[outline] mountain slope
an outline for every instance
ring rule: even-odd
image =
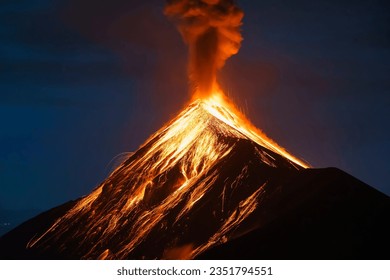
[[[58,259],[56,255],[51,256],[47,254],[42,255],[32,250],[28,250],[26,247],[29,241],[35,236],[43,233],[60,217],[75,205],[76,201],[70,201],[68,202],[44,212],[26,221],[0,238],[0,259],[40,259]]]
[[[23,237],[22,242],[28,258],[90,259],[175,259],[217,256],[219,252],[231,252],[223,257],[234,258],[236,249],[235,244],[242,242],[248,247],[258,243],[259,247],[269,236],[266,231],[274,235],[292,230],[308,213],[319,219],[340,209],[339,204],[322,203],[321,199],[339,200],[348,205],[350,198],[354,203],[352,209],[363,209],[365,213],[373,210],[355,203],[360,197],[345,195],[344,182],[351,186],[352,193],[364,193],[372,205],[383,205],[383,211],[388,211],[388,197],[381,195],[372,195],[371,189],[335,173],[313,177],[316,172],[329,174],[326,170],[310,171],[299,161],[247,125],[245,121],[232,111],[212,101],[196,101],[188,107],[176,118],[156,133],[121,165],[98,187],[90,194],[80,199],[74,204],[65,205],[55,212],[48,212],[39,219],[45,221],[46,226],[37,228],[30,238]],[[11,239],[16,242],[15,234],[11,232],[0,240],[1,247]],[[34,232],[34,224],[30,221],[28,231]],[[260,252],[266,252],[270,249],[263,246]],[[300,256],[291,254],[292,258]],[[353,225],[360,223],[354,220]],[[7,245],[8,251],[13,248]]]
[[[219,107],[211,107],[203,102],[195,102],[169,124],[158,132],[127,160],[100,186],[57,221],[46,233],[33,239],[27,246],[33,250],[50,252],[55,244],[61,244],[54,249],[63,258],[191,258],[222,240],[229,240],[240,225],[257,207],[259,198],[269,181],[275,181],[280,174],[303,169],[299,165],[257,144],[225,118],[235,121],[235,116]],[[256,225],[248,225],[244,230],[248,230]],[[170,234],[161,234],[167,230]],[[251,176],[259,172],[259,176]]]
[[[390,235],[390,226],[388,222],[390,215],[390,198],[346,173],[336,168],[328,168],[326,169],[307,169],[299,172],[284,183],[277,194],[269,199],[263,206],[268,211],[278,213],[273,221],[247,234],[228,243],[213,248],[197,257],[201,259],[390,259],[390,244],[388,239]]]
[[[15,210],[3,209],[0,205],[0,236],[4,235],[7,232],[11,230],[22,223],[24,221],[32,217],[33,217],[42,211],[42,210],[33,209],[19,210]]]

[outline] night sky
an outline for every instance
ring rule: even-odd
[[[136,150],[148,137],[179,112],[188,99],[186,69],[187,49],[175,27],[163,14],[164,0],[137,1],[127,0],[98,1],[94,0],[1,0],[0,8],[0,208],[13,210],[30,209],[47,209],[88,193],[111,173],[112,161],[119,154]],[[245,13],[243,29],[244,40],[240,53],[230,59],[220,75],[221,82],[231,98],[239,105],[257,127],[293,154],[307,161],[314,167],[338,167],[385,193],[390,195],[390,78],[390,10],[386,1],[309,1],[272,0],[260,1],[241,0],[237,2]]]

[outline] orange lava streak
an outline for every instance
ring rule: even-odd
[[[288,159],[291,167],[297,169],[307,166],[277,145],[254,127],[224,96],[219,90],[210,97],[193,101],[181,114],[153,135],[127,160],[112,173],[108,179],[87,196],[82,199],[42,235],[35,238],[27,246],[50,246],[50,242],[68,242],[73,245],[72,239],[78,240],[81,247],[85,244],[90,244],[90,247],[84,248],[83,258],[116,259],[124,259],[143,244],[155,233],[181,224],[192,223],[186,219],[194,208],[196,213],[199,202],[212,191],[216,181],[220,178],[219,170],[214,168],[226,158],[231,157],[237,143],[250,140],[268,149],[263,150],[255,149],[254,156],[270,167],[276,167],[276,155],[272,151]],[[245,178],[248,167],[243,165],[241,173],[231,180],[229,184],[225,182],[216,198],[219,202],[223,218],[217,219],[218,227],[200,244],[193,244],[193,250],[186,256],[192,258],[218,243],[227,241],[235,229],[258,207],[263,191],[263,185],[232,208],[225,210],[225,192],[240,189]],[[111,248],[110,241],[117,232],[122,232],[126,227],[126,238],[119,241],[119,248]],[[172,224],[167,225],[166,221],[171,213],[176,213],[174,218],[169,218]],[[82,227],[75,226],[82,222]],[[173,247],[165,247],[168,251]]]
[[[242,114],[230,100],[229,101],[220,89],[218,85],[214,85],[214,91],[208,98],[199,99],[194,102],[203,102],[207,111],[222,121],[243,134],[260,145],[265,147],[285,157],[304,168],[308,168],[311,166],[292,155],[274,141],[268,137],[251,123],[244,114]],[[200,94],[194,94],[195,98]]]
[[[244,14],[233,1],[195,0],[176,0],[168,2],[164,12],[176,22],[185,41],[189,46],[189,64],[190,80],[195,91],[190,105],[174,119],[153,135],[88,196],[81,198],[79,202],[63,216],[58,219],[46,232],[30,241],[28,247],[46,248],[59,243],[58,250],[71,250],[82,258],[93,259],[160,258],[168,257],[193,258],[211,247],[234,238],[234,231],[259,207],[267,180],[257,174],[258,170],[277,168],[292,170],[310,167],[283,149],[258,129],[225,97],[217,82],[217,73],[223,66],[228,58],[238,52],[242,39],[240,28]],[[248,160],[242,160],[235,166],[243,151],[250,154]],[[245,180],[252,167],[251,180]],[[211,220],[203,226],[204,216]],[[154,251],[145,253],[145,248]]]
[[[195,257],[209,248],[219,243],[225,243],[229,239],[228,236],[234,229],[240,225],[242,221],[246,219],[257,207],[259,202],[259,197],[262,193],[266,184],[266,183],[256,190],[251,196],[246,199],[240,202],[237,208],[232,213],[229,217],[223,224],[218,232],[217,232],[210,238],[208,242],[204,244],[193,250],[191,258]]]

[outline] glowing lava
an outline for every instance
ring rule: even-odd
[[[284,148],[281,147],[275,142],[269,138],[257,128],[238,110],[236,108],[232,102],[228,100],[221,90],[215,90],[208,98],[204,99],[200,99],[196,101],[202,103],[206,111],[227,124],[258,144],[267,148],[285,157],[295,163],[308,169],[309,165],[287,152]],[[217,84],[214,88],[220,88]]]
[[[101,258],[109,259],[144,258],[192,258],[218,243],[227,241],[234,236],[234,232],[258,207],[267,181],[260,176],[254,183],[249,174],[256,172],[258,167],[299,170],[307,166],[259,133],[231,104],[224,99],[222,94],[217,93],[207,99],[195,100],[178,116],[152,136],[127,160],[123,163],[98,187],[89,195],[83,198],[65,215],[59,219],[45,233],[31,241],[28,246],[38,248],[48,248],[53,244],[60,244],[59,253],[72,249],[78,253],[77,257],[91,259]],[[252,158],[233,168],[235,160],[240,157],[242,145]],[[203,227],[197,224],[204,218],[207,226]],[[184,246],[185,254],[178,249]],[[228,175],[225,174],[227,169],[232,169]]]
[[[180,31],[189,48],[189,79],[192,83],[194,100],[173,120],[153,135],[134,153],[124,162],[98,187],[89,195],[83,198],[44,233],[30,241],[28,247],[61,256],[91,259],[119,259],[194,258],[212,246],[228,241],[258,226],[263,222],[255,218],[256,211],[261,211],[261,203],[267,187],[277,182],[279,175],[302,169],[307,166],[273,142],[251,124],[223,95],[217,81],[217,73],[223,66],[228,58],[238,52],[242,40],[240,29],[243,12],[230,0],[213,1],[199,0],[169,0],[165,10],[166,14],[177,22]]]

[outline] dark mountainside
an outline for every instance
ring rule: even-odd
[[[38,234],[42,234],[46,229],[52,225],[57,218],[63,215],[76,204],[73,200],[64,204],[44,212],[29,220],[23,223],[0,238],[0,259],[20,260],[25,259],[45,259],[45,257],[43,256],[36,255],[35,252],[26,249],[26,246],[31,239]]]
[[[301,171],[290,178],[286,185],[278,187],[272,196],[275,200],[264,202],[262,211],[254,219],[261,219],[269,213],[273,213],[273,218],[260,227],[224,244],[212,248],[197,257],[199,259],[390,259],[390,246],[388,240],[390,232],[388,220],[390,215],[390,201],[388,197],[340,170],[335,168],[326,169],[310,169]],[[0,238],[0,259],[67,259],[67,257],[61,257],[50,254],[38,254],[34,251],[26,250],[26,244],[37,233],[41,233],[45,230],[60,216],[75,205],[75,201],[67,203],[37,216]],[[294,197],[299,199],[289,199]]]
[[[309,169],[301,171],[292,178],[263,204],[263,215],[267,215],[266,211],[278,212],[277,217],[265,226],[259,228],[228,243],[212,248],[197,258],[202,259],[360,259],[390,259],[390,245],[389,241],[390,227],[389,223],[390,211],[390,198],[346,173],[336,168],[327,168],[325,169]]]
[[[32,219],[0,238],[0,259],[177,259],[188,258],[213,259],[389,259],[389,237],[390,198],[342,171],[334,168],[320,169],[306,169],[254,141],[238,127],[236,117],[222,108],[198,102],[191,105],[170,123],[155,134],[110,175],[106,180],[89,195],[50,210]]]
[[[19,210],[11,210],[2,208],[0,204],[0,236],[1,236],[18,226],[23,222],[35,216],[41,212],[44,210],[33,209]]]

